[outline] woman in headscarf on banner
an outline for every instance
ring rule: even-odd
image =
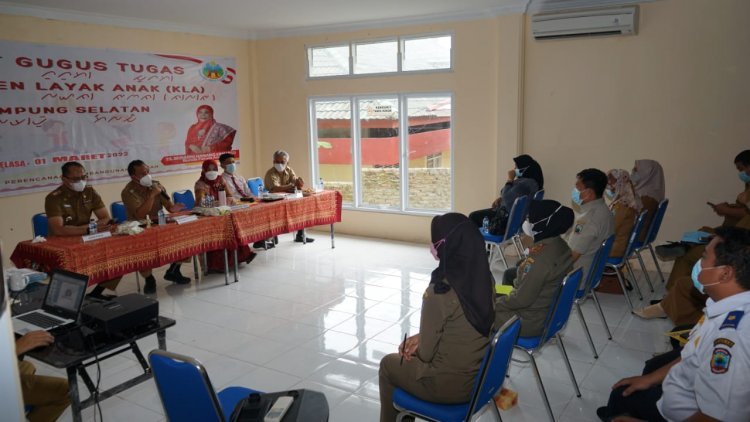
[[[636,193],[627,171],[623,169],[612,169],[607,174],[608,180],[608,184],[606,192],[607,197],[612,201],[609,206],[614,215],[615,223],[615,238],[609,257],[620,257],[624,254],[629,238],[637,217],[643,207],[640,199]]]
[[[658,161],[647,159],[641,159],[635,161],[633,169],[630,178],[634,187],[636,195],[640,198],[642,205],[647,211],[641,232],[639,235],[639,241],[645,240],[649,227],[658,207],[659,202],[665,199],[665,181],[663,169]]]
[[[397,412],[392,403],[393,390],[398,387],[424,400],[439,403],[459,403],[468,401],[482,360],[488,345],[493,322],[493,295],[494,281],[489,269],[482,237],[476,227],[466,216],[455,212],[433,218],[431,226],[431,252],[439,264],[432,274],[431,281],[423,295],[419,333],[406,339],[399,348],[399,352],[387,355],[381,360],[379,376],[381,411],[380,420],[391,422],[396,419]]]
[[[219,192],[223,190],[225,192],[227,200],[227,205],[232,205],[234,202],[230,192],[225,185],[222,177],[219,177],[218,166],[216,160],[205,160],[202,165],[201,177],[196,182],[194,187],[195,197],[195,202],[196,206],[201,206],[203,199],[210,195],[215,202],[214,206],[218,205],[219,197]]]
[[[185,154],[190,155],[215,152],[226,152],[231,150],[236,130],[228,125],[216,122],[213,108],[207,105],[202,105],[197,109],[196,114],[198,121],[189,127],[185,144]]]
[[[561,236],[569,230],[574,220],[573,210],[553,200],[530,201],[528,218],[523,225],[523,232],[534,239],[534,243],[528,252],[528,256],[520,262],[517,268],[509,268],[504,275],[504,284],[512,284],[512,290],[507,294],[499,295],[495,301],[495,326],[499,327],[514,315],[518,315],[521,320],[521,336],[537,336],[542,334],[545,320],[556,293],[563,279],[573,268],[572,252],[567,243]]]

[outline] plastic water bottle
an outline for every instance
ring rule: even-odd
[[[161,208],[158,212],[158,225],[161,226],[166,225],[166,214],[164,210],[162,209]]]
[[[223,187],[224,186],[220,186],[218,192],[218,200],[219,206],[226,206],[227,204],[226,192]]]
[[[484,233],[488,233],[489,227],[489,219],[488,217],[484,217],[483,222],[482,230]]]
[[[96,234],[97,232],[97,224],[95,219],[91,218],[88,227],[88,234],[91,235]]]
[[[208,195],[207,196],[208,208],[213,208],[214,206],[214,197],[210,194]]]

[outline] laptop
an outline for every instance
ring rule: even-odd
[[[84,299],[89,277],[84,275],[61,270],[54,270],[41,308],[33,311],[18,315],[13,317],[13,325],[15,333],[22,335],[32,331],[41,330],[48,331],[58,327],[76,322]]]

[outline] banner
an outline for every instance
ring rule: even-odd
[[[128,180],[127,164],[139,158],[149,165],[154,176],[175,173],[198,172],[202,161],[216,158],[224,152],[232,151],[239,157],[237,134],[238,121],[235,62],[233,58],[211,57],[194,57],[0,41],[0,197],[51,190],[60,183],[61,165],[68,161],[79,161],[85,166],[91,183]]]

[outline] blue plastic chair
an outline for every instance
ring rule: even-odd
[[[666,283],[653,247],[653,242],[655,242],[659,232],[661,224],[665,215],[669,203],[669,199],[665,199],[660,202],[648,229],[647,234],[643,242],[636,240],[634,250],[637,256],[643,272],[649,281],[649,285],[651,283],[642,258],[641,253],[642,249],[648,248],[656,267],[662,283]]]
[[[643,226],[647,210],[643,210],[637,218],[630,235],[626,249],[622,257],[607,257],[605,267],[614,270],[626,300],[632,312],[634,308],[625,286],[623,278],[622,269],[625,266],[632,281],[632,283],[638,295],[640,300],[644,300],[642,294],[633,270],[629,260],[632,256],[637,238]],[[650,290],[653,292],[653,285]]]
[[[260,193],[260,188],[263,187],[263,179],[259,177],[258,177],[247,180],[247,184],[253,195],[257,197]]]
[[[127,221],[127,216],[126,209],[122,201],[114,202],[110,206],[112,216],[114,220],[118,223],[122,223]]]
[[[519,335],[521,322],[518,317],[514,316],[509,320],[493,335],[477,375],[472,394],[469,402],[458,404],[438,404],[425,401],[418,398],[399,388],[394,391],[393,402],[394,407],[399,410],[397,421],[402,421],[405,416],[412,416],[428,420],[446,422],[470,421],[473,415],[490,402],[495,411],[497,418],[501,421],[498,409],[494,404],[493,398],[503,385],[512,353],[513,347]]]
[[[34,237],[39,236],[48,237],[48,219],[45,213],[37,213],[32,218],[32,229]]]
[[[585,302],[588,297],[592,297],[608,335],[608,340],[613,338],[605,318],[598,298],[594,289],[598,286],[601,281],[606,262],[606,259],[609,255],[616,237],[612,235],[602,243],[595,255],[584,283],[577,291],[574,303],[576,307],[579,318],[587,336],[591,348],[595,359],[599,358],[588,327],[581,309],[581,304]]]
[[[539,189],[533,196],[533,200],[540,201],[544,199],[544,195],[545,193],[544,189]]]
[[[526,353],[529,357],[543,397],[550,419],[554,421],[554,417],[534,356],[551,338],[555,337],[566,365],[571,380],[575,388],[577,397],[582,397],[561,337],[559,333],[568,321],[577,290],[582,278],[582,269],[578,268],[567,275],[562,281],[555,299],[550,308],[542,335],[531,337],[519,337],[514,347]]]
[[[242,387],[228,387],[216,393],[205,369],[199,361],[190,357],[173,353],[164,350],[156,349],[150,352],[148,357],[159,394],[168,420],[175,421],[185,421],[220,422],[229,421],[235,406],[240,400],[257,391]]]
[[[185,190],[173,192],[173,203],[181,203],[185,206],[184,210],[192,210],[195,205],[195,197],[190,189]]]
[[[529,197],[524,195],[517,197],[510,211],[505,233],[503,236],[495,235],[485,232],[483,228],[479,229],[490,251],[494,249],[498,250],[504,265],[508,269],[508,265],[503,250],[510,242],[514,245],[520,257],[523,253],[523,247],[517,235],[520,233],[522,224],[528,213]],[[491,260],[492,254],[489,255]]]

